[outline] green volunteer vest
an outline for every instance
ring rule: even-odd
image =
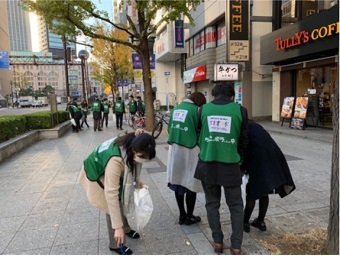
[[[169,144],[175,143],[188,148],[192,148],[196,146],[197,142],[196,125],[197,127],[197,116],[198,108],[194,103],[184,102],[179,105],[173,109],[169,122],[168,129],[169,136],[168,141]]]
[[[103,103],[104,111],[104,113],[109,113],[109,104],[105,103]]]
[[[101,105],[100,107],[101,103],[98,101],[94,101],[92,104],[92,111],[95,112],[101,112]]]
[[[117,137],[114,138],[106,141],[101,144],[95,148],[93,152],[84,160],[84,167],[87,177],[89,180],[94,182],[98,180],[99,178],[105,171],[106,166],[111,157],[116,156],[121,156],[121,151],[119,147],[114,145],[115,141]],[[119,194],[119,198],[121,198],[123,187],[123,177],[121,177],[120,182]]]
[[[114,104],[115,113],[116,112],[123,112],[124,108],[124,103],[120,101],[116,101]]]
[[[80,111],[79,108],[73,105],[70,105],[69,108],[72,108],[73,112],[77,112]]]
[[[135,112],[136,110],[136,106],[135,101],[131,101],[133,102],[129,101],[129,111],[131,112]]]
[[[238,141],[240,134],[242,119],[241,108],[239,104],[232,102],[228,104],[219,105],[211,103],[205,104],[202,108],[201,118],[202,124],[202,129],[199,138],[199,142],[200,152],[199,157],[202,161],[209,162],[215,161],[225,163],[240,163],[240,156],[238,152]]]

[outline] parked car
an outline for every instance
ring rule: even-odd
[[[35,100],[37,101],[33,101],[32,106],[33,107],[43,107],[43,102],[40,100]]]

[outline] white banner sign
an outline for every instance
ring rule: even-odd
[[[239,80],[239,73],[238,64],[215,64],[214,71],[214,80],[217,81],[235,81]]]

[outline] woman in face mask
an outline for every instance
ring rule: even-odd
[[[131,229],[125,216],[133,197],[134,188],[140,188],[144,186],[140,179],[140,175],[143,162],[153,159],[156,155],[154,138],[150,135],[143,132],[144,131],[140,129],[133,133],[129,133],[121,137],[116,137],[105,142],[96,147],[92,153],[85,159],[78,181],[86,191],[89,202],[95,207],[106,213],[106,217],[110,242],[109,249],[120,254],[132,254],[132,250],[125,245],[125,235],[137,240],[140,236],[137,232]]]

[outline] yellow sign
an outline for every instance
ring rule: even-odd
[[[142,70],[134,70],[134,78],[137,79],[141,79],[142,77]]]
[[[112,87],[108,86],[104,89],[104,93],[106,94],[110,94],[111,92],[111,88]]]

